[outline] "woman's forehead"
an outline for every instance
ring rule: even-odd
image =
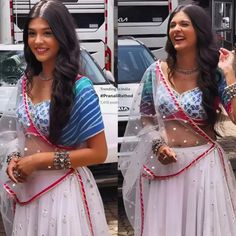
[[[182,11],[178,12],[173,16],[173,17],[171,21],[171,22],[180,21],[190,21],[191,23],[191,21],[188,15]]]

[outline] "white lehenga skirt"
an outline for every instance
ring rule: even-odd
[[[146,202],[144,202],[144,214],[143,236],[236,236],[236,223],[235,218],[236,214],[233,203],[236,199],[235,190],[235,181],[231,167],[224,156],[223,160],[216,149],[198,162],[194,164],[184,172],[174,177],[163,180],[148,180],[142,177],[142,185],[148,187],[148,192],[146,195]],[[177,149],[180,153],[184,151],[185,156],[178,156],[178,161],[174,165],[187,160],[192,153],[199,150],[199,148],[207,148],[207,144],[203,146],[190,148],[181,148]],[[165,168],[172,168],[170,166]]]
[[[16,204],[15,215],[14,219],[12,236],[105,236],[109,235],[107,223],[105,217],[102,200],[91,172],[86,168],[80,168],[80,174],[83,180],[84,189],[81,188],[80,180],[76,173],[71,174],[64,179],[61,183],[37,199],[26,205],[22,205]],[[83,193],[86,193],[87,207],[84,201]],[[91,231],[91,224],[93,233]]]

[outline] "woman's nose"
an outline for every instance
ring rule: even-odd
[[[177,23],[174,28],[175,31],[180,31],[181,29],[181,28]]]
[[[37,34],[35,39],[35,43],[40,43],[44,40],[42,40],[42,36],[39,34]]]

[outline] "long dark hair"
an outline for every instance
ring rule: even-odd
[[[49,139],[53,144],[57,143],[61,135],[62,130],[68,122],[74,98],[73,85],[76,77],[79,72],[79,64],[80,48],[75,29],[73,18],[65,6],[60,1],[52,0],[41,0],[31,9],[24,28],[23,36],[25,57],[27,64],[26,73],[28,80],[27,89],[32,85],[32,77],[39,74],[42,70],[42,64],[35,57],[28,45],[28,27],[31,20],[35,18],[40,17],[47,21],[55,37],[59,44],[59,51],[56,60],[55,67],[53,73],[54,81],[53,79],[50,109],[50,116]]]
[[[219,54],[216,42],[215,35],[212,30],[210,17],[207,14],[204,9],[196,5],[188,5],[184,6],[178,6],[171,14],[168,23],[167,33],[168,35],[167,43],[165,48],[168,54],[167,59],[167,63],[170,70],[169,75],[173,75],[176,64],[176,51],[170,40],[169,33],[171,21],[177,12],[183,11],[190,19],[192,23],[196,33],[197,39],[197,60],[198,66],[200,71],[197,83],[203,94],[203,106],[207,114],[208,118],[208,122],[213,128],[217,120],[216,99],[218,93],[216,77],[217,67],[219,59]]]

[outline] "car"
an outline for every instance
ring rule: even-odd
[[[116,185],[117,181],[117,136],[118,138],[117,129],[117,106],[118,102],[117,93],[117,89],[114,85],[114,79],[110,72],[104,71],[103,72],[91,55],[83,48],[81,48],[81,54],[80,63],[82,74],[91,79],[94,85],[95,90],[99,97],[100,105],[105,127],[105,132],[108,148],[108,155],[105,163],[88,167],[93,171],[97,184],[102,187],[105,186]],[[0,114],[4,111],[6,107],[8,99],[19,78],[23,75],[26,65],[23,53],[23,44],[7,45],[0,44]]]
[[[118,38],[118,94],[119,98],[118,103],[118,137],[119,135],[118,143],[122,142],[124,133],[128,119],[129,113],[133,98],[144,73],[149,66],[156,61],[156,57],[152,53],[142,42],[136,39],[131,37],[126,38]]]
[[[152,53],[142,42],[132,37],[118,38],[118,98],[119,96],[118,103],[118,157],[122,155],[119,151],[120,151],[120,146],[123,141],[130,142],[136,142],[138,138],[134,137],[130,137],[124,140],[124,134],[128,120],[129,115],[133,99],[135,95],[140,82],[144,73],[149,66],[156,61],[156,57]],[[122,174],[118,170],[118,195],[121,196],[121,188],[123,180]]]

